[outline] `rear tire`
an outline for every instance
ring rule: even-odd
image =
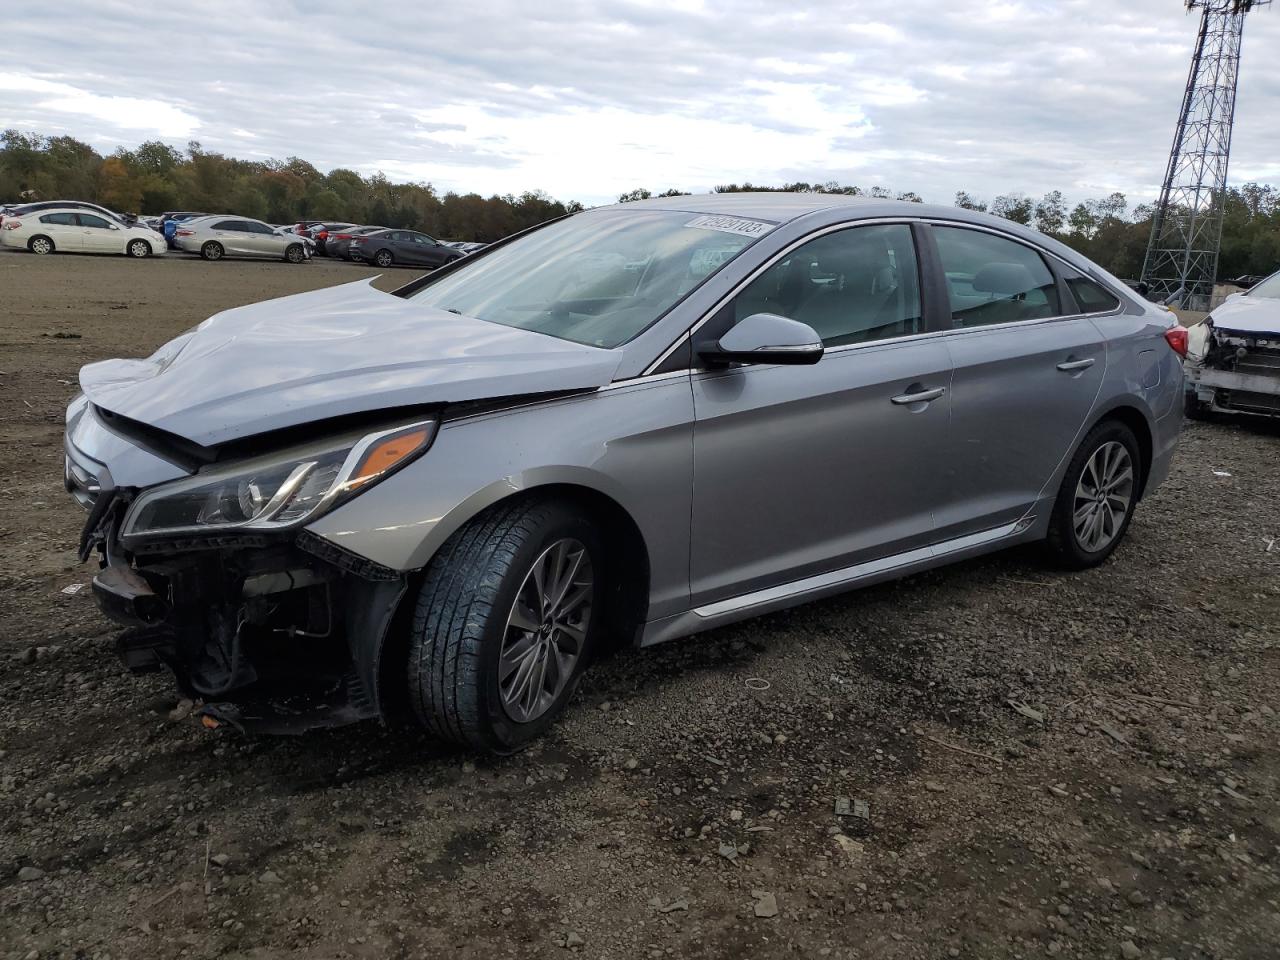
[[[464,746],[501,754],[516,751],[548,728],[571,697],[593,652],[604,621],[603,550],[599,533],[588,518],[566,502],[523,498],[489,508],[460,529],[446,542],[428,566],[410,629],[408,672],[409,699],[420,722],[435,736]]]
[[[127,255],[134,258],[145,258],[152,255],[152,249],[150,244],[145,240],[139,239],[135,239],[128,244],[126,250]]]
[[[382,249],[377,252],[373,258],[375,263],[382,268],[387,268],[394,264],[394,257],[390,250]]]
[[[290,263],[297,264],[302,263],[305,259],[305,253],[301,244],[290,244],[285,251],[285,260]]]
[[[202,246],[200,253],[203,259],[210,261],[216,261],[222,259],[225,253],[224,249],[221,244],[215,241],[209,241]]]
[[[39,255],[46,255],[54,253],[56,248],[52,240],[48,237],[42,235],[38,235],[31,238],[28,243],[28,249],[33,253]]]
[[[1129,428],[1117,420],[1105,420],[1093,428],[1080,444],[1065,473],[1050,520],[1047,544],[1054,561],[1068,569],[1079,570],[1097,566],[1107,559],[1124,538],[1136,507],[1144,467],[1136,438]]]

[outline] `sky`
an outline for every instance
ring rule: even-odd
[[[778,4],[777,0],[479,0],[431,3],[223,0],[215,4],[126,0],[75,0],[19,5],[12,1],[0,26],[0,127],[74,136],[105,152],[153,138],[250,159],[302,157],[325,171],[336,166],[434,184],[440,191],[512,193],[541,189],[561,200],[600,204],[636,187],[704,192],[721,183],[779,184],[797,180],[878,186],[948,204],[961,188],[984,200],[1008,191],[1036,196],[1058,188],[1072,201],[1122,190],[1134,204],[1155,198],[1163,174],[1198,24],[1178,0],[858,0]],[[1280,180],[1280,9],[1254,11],[1246,23],[1231,170],[1232,183]]]

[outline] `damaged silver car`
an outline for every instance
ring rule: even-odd
[[[568,700],[591,658],[611,642],[652,644],[1016,544],[1042,540],[1067,568],[1101,565],[1121,542],[1141,499],[1165,478],[1181,425],[1183,328],[1104,271],[1053,239],[983,213],[894,201],[774,193],[665,198],[585,211],[490,246],[389,294],[360,282],[221,312],[145,358],[86,365],[66,422],[66,488],[88,511],[80,552],[101,565],[92,588],[104,612],[127,625],[117,649],[132,670],[170,669],[210,723],[285,732],[407,712],[440,737],[498,753],[515,749],[546,728]]]
[[[1246,292],[1234,294],[1212,312],[1203,323],[1192,326],[1188,332],[1188,352],[1184,367],[1187,379],[1186,412],[1189,417],[1200,418],[1212,413],[1254,415],[1280,417],[1280,276],[1279,272],[1256,284]]]

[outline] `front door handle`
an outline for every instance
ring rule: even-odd
[[[1065,372],[1071,372],[1086,369],[1092,366],[1095,362],[1095,358],[1087,358],[1083,359],[1064,361],[1057,364],[1055,369]]]
[[[942,397],[945,393],[945,387],[939,387],[915,392],[911,392],[892,397],[890,402],[896,405],[908,405],[918,403],[927,403]]]

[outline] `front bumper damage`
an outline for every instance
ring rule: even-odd
[[[1188,399],[1202,410],[1226,414],[1245,414],[1280,417],[1280,330],[1261,333],[1220,328],[1210,319],[1192,328],[1190,348],[1184,366]]]
[[[207,726],[227,724],[246,732],[295,733],[383,716],[389,706],[387,692],[378,679],[393,617],[407,586],[406,576],[345,551],[306,531],[150,542],[127,551],[118,538],[119,525],[133,494],[96,483],[97,489],[87,496],[90,513],[81,544],[81,559],[98,558],[100,570],[93,580],[93,594],[105,615],[129,628],[117,641],[117,654],[134,674],[169,669],[183,695],[198,703]],[[68,487],[79,500],[86,493],[69,466]]]

